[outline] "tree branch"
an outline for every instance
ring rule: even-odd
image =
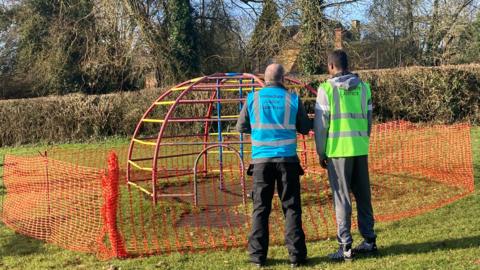
[[[340,6],[348,4],[350,4],[361,1],[363,0],[343,0],[345,1],[340,1],[326,4],[322,5],[321,9],[324,9],[332,7]]]

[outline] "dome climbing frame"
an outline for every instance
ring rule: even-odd
[[[159,198],[178,197],[190,198],[192,203],[198,205],[197,175],[205,177],[210,173],[216,173],[218,178],[218,186],[220,190],[224,190],[225,170],[236,171],[242,186],[242,197],[245,202],[245,179],[244,174],[246,162],[250,159],[250,142],[248,134],[242,134],[235,131],[234,127],[247,94],[260,89],[265,85],[262,76],[244,73],[217,73],[212,75],[192,79],[181,83],[167,90],[150,106],[138,123],[134,132],[128,152],[127,177],[127,183],[131,186],[140,190],[152,199],[155,204]],[[302,99],[314,100],[316,92],[311,86],[304,84],[297,80],[286,77],[285,82],[285,87],[291,91],[304,92],[310,96]],[[185,176],[194,176],[189,178],[192,186],[189,192],[169,192],[161,188]],[[306,146],[303,142],[303,159],[306,159]],[[232,168],[234,162],[237,166]]]

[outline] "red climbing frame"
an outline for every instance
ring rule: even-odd
[[[195,190],[185,193],[167,194],[161,193],[158,187],[159,179],[182,176],[196,173],[193,169],[193,163],[180,169],[174,169],[159,165],[159,160],[198,155],[201,151],[203,157],[203,165],[201,173],[208,173],[208,158],[206,149],[212,145],[220,145],[219,152],[219,185],[222,190],[223,176],[223,146],[234,145],[239,145],[240,159],[244,159],[244,146],[251,142],[244,139],[244,134],[236,134],[232,132],[224,132],[224,122],[233,123],[237,121],[238,113],[244,101],[247,92],[259,90],[265,84],[260,76],[244,73],[218,73],[211,75],[193,79],[174,86],[159,97],[146,111],[136,126],[128,151],[127,175],[126,180],[129,185],[139,189],[151,197],[155,205],[160,197],[193,197],[192,201],[197,202]],[[199,134],[194,133],[189,129],[180,129],[180,131],[187,130],[186,134],[176,131],[167,135],[166,132],[172,123],[203,123],[203,132]],[[201,105],[205,105],[204,116],[192,115],[188,118],[184,113],[179,116],[174,116],[177,108],[181,105]],[[310,86],[290,78],[286,78],[286,88],[307,91],[314,96],[317,92]],[[153,136],[143,136],[141,130],[148,124],[159,124],[157,134]],[[138,145],[145,146],[153,146],[150,153],[145,156],[132,157]],[[222,109],[225,104],[239,104],[235,115],[224,115]],[[150,178],[135,179],[132,175],[138,170],[150,173]],[[202,146],[202,150],[190,151],[182,154],[178,149],[187,146]],[[163,106],[169,108],[161,114],[153,116],[156,109]],[[306,144],[304,139],[302,146],[302,158],[306,160]],[[151,181],[150,189],[138,184],[139,182]],[[211,132],[213,126],[212,122],[217,124],[216,132]],[[210,141],[211,135],[217,135],[217,141]],[[151,166],[142,165],[138,162],[146,163],[151,161]],[[164,151],[164,155],[160,154],[165,147],[171,148]],[[215,109],[216,117],[211,116]],[[202,138],[201,142],[197,138]],[[175,145],[177,149],[173,149]]]

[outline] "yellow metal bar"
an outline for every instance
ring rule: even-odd
[[[190,85],[188,86],[186,86],[169,89],[172,91],[181,91],[186,89],[190,87]]]
[[[232,154],[237,152],[234,151],[222,151],[222,153],[227,154]],[[221,152],[219,151],[208,151],[208,153],[213,153],[217,154]],[[251,153],[251,151],[242,151],[245,153]]]
[[[194,83],[202,79],[204,77],[196,77],[198,78],[194,78],[189,81],[193,83]]]
[[[135,167],[140,170],[148,171],[152,171],[152,168],[147,167],[143,167],[130,160],[128,160],[128,164],[129,163]]]
[[[134,139],[136,138],[132,139],[133,141],[141,144],[146,145],[155,146],[156,144],[155,142],[143,141],[144,140]]]
[[[223,115],[222,114],[221,119],[228,119],[237,118],[240,116],[238,115]],[[216,119],[218,118],[214,117],[212,118]]]
[[[214,169],[212,170],[208,170],[208,172],[220,172],[220,170],[218,169]],[[224,171],[236,172],[240,172],[240,170],[227,170],[225,169],[222,171],[226,172]]]
[[[150,119],[146,118],[142,120],[143,122],[156,123],[162,123],[165,121],[162,119]]]
[[[300,99],[303,101],[314,100],[316,100],[316,97],[305,97]]]
[[[152,196],[152,193],[139,185],[135,184],[137,183],[132,182],[128,182],[128,184],[133,186],[139,189],[145,193],[151,196]]]
[[[171,105],[175,103],[175,101],[162,101],[158,102],[155,102],[155,105]]]
[[[240,135],[240,133],[238,132],[222,132],[222,135]],[[209,133],[210,136],[216,136],[220,133]]]

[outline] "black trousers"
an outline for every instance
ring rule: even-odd
[[[272,202],[275,186],[277,182],[277,191],[282,204],[282,208],[285,219],[285,241],[291,262],[300,262],[306,258],[307,252],[305,241],[305,235],[302,228],[300,188],[299,176],[304,173],[299,163],[262,163],[253,165],[253,187],[252,196],[253,200],[252,229],[248,241],[248,249],[250,256],[250,260],[255,263],[264,263],[268,254],[269,238],[268,221],[272,206]]]

